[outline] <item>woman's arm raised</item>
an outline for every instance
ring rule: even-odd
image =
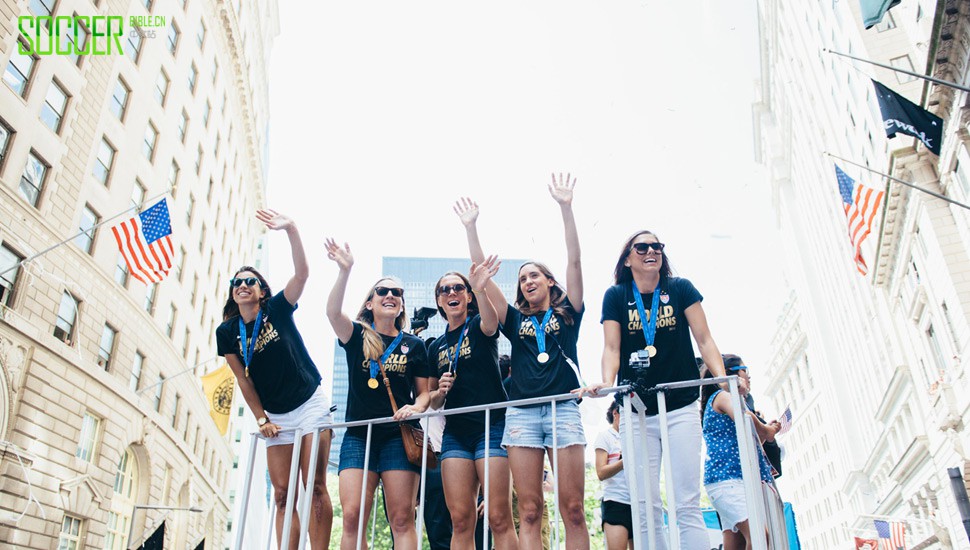
[[[573,192],[576,182],[576,178],[571,179],[568,173],[564,179],[560,172],[558,181],[554,173],[548,189],[552,197],[559,203],[564,224],[567,255],[566,292],[570,302],[575,310],[580,311],[583,306],[583,281],[581,263],[581,252],[576,224],[572,208]]]
[[[327,239],[325,246],[328,254],[328,258],[336,262],[339,267],[339,271],[327,301],[326,312],[332,326],[340,342],[347,343],[353,334],[353,322],[342,310],[343,303],[350,272],[354,262],[353,256],[347,242],[342,249],[333,239]]]
[[[256,212],[256,217],[271,230],[282,230],[286,232],[290,244],[292,258],[294,266],[294,274],[290,279],[284,289],[284,296],[291,305],[296,305],[303,292],[309,273],[308,265],[302,241],[296,225],[293,220],[271,209],[261,209]]]
[[[471,260],[476,263],[480,264],[484,262],[486,258],[480,242],[477,230],[477,219],[480,211],[477,204],[466,196],[455,202],[454,209],[465,228]],[[486,285],[486,292],[497,313],[498,323],[505,324],[508,302],[498,285],[491,278]]]

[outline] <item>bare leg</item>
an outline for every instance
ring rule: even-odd
[[[510,482],[508,459],[504,457],[489,457],[489,509],[488,513],[489,527],[495,539],[495,547],[501,550],[518,548],[518,540],[512,522]],[[485,459],[478,459],[475,464],[478,479],[485,479]]]
[[[588,531],[585,517],[584,500],[585,471],[584,452],[583,445],[573,445],[558,449],[559,468],[552,460],[552,449],[547,450],[555,474],[555,478],[559,484],[559,508],[566,532],[565,541],[566,548],[580,550],[588,550],[590,544]]]
[[[604,532],[606,536],[607,548],[609,550],[624,550],[627,548],[628,542],[632,543],[626,528],[622,525],[604,524]]]
[[[367,519],[370,515],[375,490],[378,482],[378,474],[367,470],[367,480],[366,495],[364,501],[364,510],[360,510],[360,491],[364,470],[347,468],[339,473],[339,495],[343,514],[342,521],[343,532],[340,546],[341,550],[356,550],[358,525],[361,515]],[[367,549],[367,540],[365,534],[361,534],[363,540],[361,548]]]
[[[396,550],[410,550],[416,547],[417,541],[417,534],[415,528],[415,493],[419,477],[417,473],[404,470],[392,470],[382,472],[381,477],[384,486],[385,504]]]
[[[517,495],[520,525],[519,538],[519,549],[524,550],[539,550],[543,549],[541,534],[541,524],[542,512],[545,506],[542,490],[542,475],[545,450],[541,448],[519,447],[508,447],[509,460],[513,481]]]
[[[333,509],[331,501],[326,485],[326,472],[332,436],[332,430],[327,429],[319,434],[320,441],[315,471],[309,522],[310,536],[310,545],[314,548],[329,548],[333,517]],[[301,468],[304,480],[308,479],[308,469],[312,440],[312,434],[304,436],[301,448]]]
[[[479,484],[474,462],[470,460],[459,458],[449,458],[441,462],[442,479],[445,498],[451,516],[452,528],[451,549],[462,550],[474,547],[474,536],[477,519],[477,497]]]

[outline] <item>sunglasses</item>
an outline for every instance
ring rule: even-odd
[[[729,367],[726,369],[730,371],[736,371],[745,370],[749,369],[744,365],[737,365],[739,366]]]
[[[637,243],[632,245],[631,250],[636,252],[639,255],[644,255],[651,249],[656,252],[662,252],[665,246],[665,243],[655,242],[650,243]]]
[[[384,297],[389,293],[395,297],[399,298],[403,296],[404,292],[404,288],[393,288],[387,287],[379,286],[374,289],[375,294],[379,296]]]
[[[238,287],[244,284],[247,286],[252,287],[254,286],[261,287],[261,284],[258,278],[254,277],[248,277],[244,278],[232,278],[230,281],[230,285],[233,287]]]
[[[452,285],[446,285],[439,288],[437,294],[440,295],[447,295],[453,293],[464,293],[467,289],[466,285],[459,283]]]

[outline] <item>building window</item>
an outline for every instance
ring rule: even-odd
[[[116,149],[103,137],[101,141],[97,158],[93,170],[93,174],[99,182],[106,186],[108,182],[110,171],[112,167]]]
[[[154,408],[156,412],[160,412],[161,408],[163,386],[165,382],[165,377],[159,373],[158,378],[156,384],[156,389],[154,399]]]
[[[88,30],[78,19],[74,19],[72,25],[65,25],[63,36],[63,43],[71,45],[68,56],[74,61],[75,65],[80,65],[83,57],[75,51],[83,51],[90,34]]]
[[[895,22],[891,12],[886,12],[883,17],[882,21],[875,26],[877,32],[882,32],[896,28]]]
[[[80,233],[75,239],[75,244],[82,250],[87,253],[91,253],[96,231],[96,227],[99,222],[99,216],[91,210],[90,206],[86,205],[82,211],[78,228]]]
[[[169,176],[169,182],[174,196],[174,194],[177,189],[179,178],[180,172],[180,168],[177,162],[173,160],[170,167]]]
[[[168,317],[166,321],[166,333],[169,338],[173,338],[174,329],[177,317],[177,309],[174,304],[170,305],[170,309]]]
[[[207,226],[203,222],[199,243],[199,252],[202,253],[204,249],[207,232]]]
[[[180,402],[180,395],[176,393],[174,403],[171,420],[171,424],[172,428],[177,430],[178,418],[179,414]]]
[[[13,301],[13,297],[17,279],[19,272],[19,264],[24,258],[16,253],[4,244],[0,246],[0,316],[2,316],[3,307],[11,308]],[[7,272],[11,267],[16,265],[18,266]]]
[[[183,346],[183,358],[188,360],[190,347],[190,331],[187,325],[184,332]]]
[[[170,80],[164,70],[161,69],[156,79],[154,95],[159,104],[164,106],[167,93],[169,88]]]
[[[221,97],[220,104],[220,111],[223,116],[225,115],[225,110],[227,102],[227,93],[224,91]]]
[[[118,119],[123,121],[127,107],[130,89],[123,79],[119,78],[114,89],[110,106],[111,112],[115,114]]]
[[[939,372],[944,372],[946,369],[946,362],[942,347],[934,327],[931,322],[927,328],[926,333],[932,352],[934,361]]]
[[[56,0],[30,0],[29,9],[32,14],[36,16],[51,16]]]
[[[149,162],[153,162],[154,151],[158,136],[158,132],[155,126],[151,123],[149,123],[146,128],[143,145],[143,154]]]
[[[75,323],[79,305],[78,300],[69,293],[65,291],[62,295],[60,303],[53,333],[55,337],[69,345],[73,342]]]
[[[62,120],[67,106],[68,97],[56,80],[52,80],[45,99],[45,103],[41,106],[40,117],[41,121],[53,132],[58,133],[60,129]]]
[[[110,368],[111,359],[114,349],[114,345],[117,334],[117,331],[107,324],[105,323],[99,345],[98,359],[97,364],[107,372]]]
[[[103,548],[112,550],[128,548],[128,535],[133,514],[139,477],[139,473],[133,452],[128,447],[120,459],[116,473],[114,487],[114,491],[106,524],[106,531]]]
[[[196,65],[192,62],[190,69],[188,80],[188,85],[191,92],[194,94],[196,87],[198,72]]]
[[[145,358],[140,352],[136,352],[134,358],[129,383],[129,387],[132,392],[137,392],[139,388],[143,365]]]
[[[3,167],[4,162],[11,139],[10,139],[13,134],[12,130],[0,119],[0,168]]]
[[[188,116],[185,110],[182,110],[179,121],[177,129],[178,135],[181,142],[184,143],[185,141],[186,132],[188,121]]]
[[[211,110],[211,103],[207,100],[204,107],[203,112],[203,119],[204,125],[207,129]]]
[[[204,44],[206,36],[206,28],[204,23],[200,20],[198,33],[197,34],[197,42],[199,47],[202,48]]]
[[[126,287],[129,279],[129,274],[128,267],[123,255],[119,251],[115,272],[115,281],[120,285]]]
[[[203,154],[203,150],[201,144],[197,147],[197,156],[195,160],[195,171],[198,176],[201,172],[201,166]]]
[[[145,199],[146,189],[143,183],[137,178],[136,179],[132,191],[130,202],[130,206],[136,210],[140,210],[141,207]]]
[[[214,58],[212,62],[212,82],[214,86],[217,80],[219,69],[219,65],[218,60]]]
[[[176,53],[180,37],[180,32],[178,27],[174,21],[173,21],[169,28],[168,37],[169,50],[173,57]]]
[[[31,55],[21,54],[19,48],[14,46],[9,62],[5,70],[4,77],[4,81],[14,92],[23,97],[26,97],[28,86],[37,58]],[[25,49],[27,49],[27,45],[21,41]]]
[[[178,257],[177,262],[175,269],[175,275],[176,279],[182,282],[182,276],[184,267],[185,257],[185,248],[180,246],[180,253]]]
[[[47,173],[49,166],[37,156],[33,149],[29,154],[20,183],[19,190],[20,195],[30,204],[36,207],[41,193],[43,189]]]
[[[910,58],[907,54],[902,56],[890,59],[890,64],[895,68],[914,72],[914,67]],[[917,79],[912,76],[898,72],[894,72],[895,77],[900,84],[907,83]]]
[[[82,520],[78,518],[65,514],[62,521],[62,526],[58,542],[57,550],[76,550],[82,547],[82,539],[81,534]]]
[[[141,29],[134,25],[126,34],[127,37],[128,47],[124,48],[126,53],[133,63],[137,64],[140,53],[140,49],[142,44],[142,33]]]
[[[154,0],[142,0],[142,3],[146,10],[150,12],[152,7],[153,1]]]
[[[143,306],[146,312],[150,313],[150,314],[154,312],[156,296],[156,290],[157,292],[156,284],[152,283],[146,284],[146,291]]]
[[[188,203],[186,209],[186,223],[190,228],[193,222],[195,202],[194,196],[190,194],[188,198]]]
[[[75,456],[85,462],[92,462],[95,454],[100,429],[101,421],[99,417],[93,415],[89,412],[85,412],[83,419],[77,446]]]

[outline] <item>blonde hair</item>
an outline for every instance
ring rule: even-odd
[[[392,281],[398,284],[403,288],[403,282],[396,277],[390,276],[381,278],[371,287],[355,319],[361,323],[363,330],[362,336],[363,344],[363,352],[366,359],[371,360],[378,360],[385,349],[383,338],[370,326],[374,321],[373,311],[367,308],[367,304],[374,297],[376,288],[382,281]],[[406,331],[409,326],[409,320],[406,313],[406,306],[403,294],[401,298],[402,304],[401,311],[395,319],[395,327],[400,331]]]

